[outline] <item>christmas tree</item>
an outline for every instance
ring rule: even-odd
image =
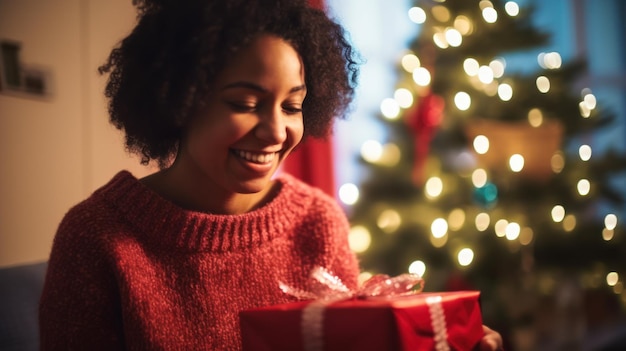
[[[577,85],[586,65],[583,59],[564,62],[557,52],[540,52],[551,37],[532,26],[533,7],[520,8],[515,2],[464,0],[420,0],[409,10],[409,18],[416,23],[416,36],[411,42],[409,51],[399,55],[397,89],[393,97],[382,101],[380,119],[389,132],[387,141],[366,141],[359,156],[367,174],[360,187],[360,198],[349,210],[352,225],[351,244],[360,255],[362,267],[369,273],[403,274],[407,270],[425,275],[426,290],[478,289],[482,292],[485,319],[508,331],[532,330],[535,345],[541,342],[540,320],[550,313],[552,318],[564,318],[561,332],[555,324],[542,331],[554,338],[563,332],[561,346],[578,342],[583,335],[570,328],[590,328],[589,323],[566,316],[574,312],[584,315],[582,299],[597,293],[621,302],[619,310],[626,306],[623,284],[626,273],[626,237],[617,215],[624,198],[611,185],[611,178],[626,168],[625,156],[611,150],[593,154],[591,142],[606,128],[610,128],[614,116],[600,105],[591,90]],[[517,71],[507,69],[507,57],[519,52],[534,53],[534,58]],[[560,299],[564,293],[578,297],[561,311],[548,311],[543,304]]]

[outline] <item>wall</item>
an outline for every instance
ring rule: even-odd
[[[46,67],[53,75],[53,94],[43,99],[0,93],[0,267],[39,261],[47,259],[56,228],[67,210],[109,179],[120,169],[129,169],[139,177],[150,171],[139,165],[137,158],[127,155],[123,147],[121,134],[108,124],[105,101],[102,93],[106,78],[98,76],[97,68],[106,58],[111,48],[131,29],[136,17],[130,0],[19,0],[0,0],[0,38],[21,42],[21,62]]]

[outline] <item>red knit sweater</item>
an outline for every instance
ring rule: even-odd
[[[123,171],[87,199],[70,210],[61,223],[54,241],[40,307],[41,350],[240,350],[238,312],[244,309],[290,301],[278,288],[279,279],[304,289],[308,273],[314,265],[322,265],[337,273],[349,287],[355,287],[359,266],[347,243],[348,222],[343,212],[333,199],[286,174],[277,177],[282,188],[276,198],[260,209],[240,215],[214,215],[184,210],[163,198],[144,186],[128,172]]]

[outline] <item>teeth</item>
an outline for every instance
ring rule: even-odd
[[[275,156],[275,153],[253,153],[248,151],[236,150],[235,151],[236,155],[246,160],[251,162],[260,164],[264,164],[272,162]]]

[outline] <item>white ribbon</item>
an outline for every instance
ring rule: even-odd
[[[439,296],[426,297],[426,303],[428,304],[434,336],[435,346],[435,351],[450,351],[450,347],[447,341],[447,332],[446,321],[444,311],[442,304],[442,298],[443,297]]]

